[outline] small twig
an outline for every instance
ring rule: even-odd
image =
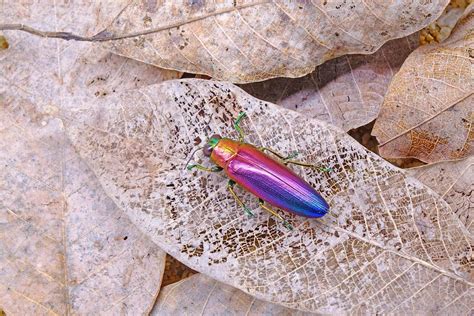
[[[86,41],[102,41],[97,39],[99,34],[103,33],[102,32],[98,34],[91,37],[85,37],[76,35],[69,32],[51,32],[38,30],[26,25],[22,24],[0,24],[0,30],[17,30],[26,32],[35,35],[42,37],[49,38],[57,38],[65,40]]]
[[[116,35],[106,30],[104,30],[90,37],[77,35],[69,32],[57,32],[43,31],[36,29],[24,24],[0,24],[0,31],[9,30],[14,30],[23,31],[38,36],[46,38],[55,38],[67,40],[94,42],[101,42],[118,40],[150,34],[174,28],[190,23],[205,19],[214,16],[262,4],[270,2],[270,0],[264,0],[248,4],[240,5],[206,14],[198,17],[192,18],[183,22],[177,22],[169,25],[123,35]]]

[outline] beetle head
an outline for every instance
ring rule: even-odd
[[[215,147],[216,147],[218,143],[221,138],[221,136],[217,134],[215,134],[210,138],[208,139],[207,144],[205,144],[203,148],[203,152],[205,156],[210,157],[214,148]]]

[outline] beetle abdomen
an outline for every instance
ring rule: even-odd
[[[276,161],[253,146],[248,144],[241,144],[237,153],[227,164],[225,171],[230,178],[247,190],[263,200],[276,207],[306,217],[320,217],[326,214],[329,208],[325,200],[315,191],[313,187],[284,165]]]

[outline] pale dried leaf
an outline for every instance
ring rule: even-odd
[[[62,124],[58,119],[48,119],[30,111],[33,106],[25,100],[15,99],[15,114],[4,106],[11,103],[2,99],[0,111],[0,227],[0,304],[8,315],[82,314],[137,315],[150,310],[160,287],[165,260],[165,254],[130,222],[128,218],[107,196],[94,175],[77,155],[65,136]]]
[[[231,84],[195,79],[165,82],[101,100],[79,104],[62,112],[67,132],[76,148],[98,176],[106,191],[153,240],[169,253],[192,268],[238,288],[258,298],[306,311],[331,313],[342,312],[380,313],[433,312],[447,313],[456,307],[469,311],[473,306],[471,301],[453,307],[453,302],[463,302],[472,287],[472,240],[462,224],[446,203],[433,191],[362,147],[342,130],[252,97]],[[248,218],[226,190],[227,179],[224,175],[186,171],[185,163],[191,151],[214,132],[236,138],[231,122],[242,109],[250,116],[242,123],[248,141],[258,146],[270,147],[284,154],[298,150],[300,160],[333,168],[333,172],[325,173],[299,168],[294,169],[322,193],[331,206],[330,214],[318,220],[284,214],[295,228],[292,232],[259,208],[257,200],[249,194],[238,190],[245,203],[255,211],[256,217]],[[195,161],[202,161],[202,154],[196,154]]]
[[[418,33],[407,37],[391,41],[382,46],[377,52],[371,55],[352,55],[340,57],[318,66],[314,72],[302,78],[279,78],[261,82],[242,85],[242,88],[252,95],[262,100],[268,101],[299,112],[310,117],[325,121],[337,126],[347,131],[366,124],[374,120],[378,115],[384,96],[392,78],[399,69],[406,58],[418,45]]]
[[[170,25],[182,24],[181,26],[123,40],[108,42],[109,47],[116,53],[165,68],[208,75],[215,78],[241,83],[258,81],[278,77],[299,77],[312,72],[316,66],[327,60],[347,54],[365,54],[372,53],[389,40],[406,36],[415,32],[432,22],[442,13],[449,0],[379,2],[363,1],[279,1],[225,1],[221,2],[195,1],[141,1],[135,0],[125,8],[106,31],[115,35],[122,35],[154,29]],[[216,13],[232,10],[221,14]]]
[[[418,179],[435,191],[448,203],[459,218],[474,237],[474,198],[473,194],[474,188],[474,156],[466,159],[458,161],[452,161],[442,162],[417,168],[406,170],[409,174]]]
[[[150,309],[158,292],[164,267],[164,253],[135,227],[116,205],[107,196],[93,174],[79,158],[65,136],[61,122],[54,117],[60,109],[85,97],[100,100],[104,95],[135,88],[177,76],[177,72],[165,71],[97,49],[86,43],[68,43],[56,40],[47,40],[16,32],[4,32],[10,47],[0,52],[0,176],[0,305],[9,314],[45,314],[49,311],[58,314],[141,314]],[[104,27],[113,6],[121,3],[58,3],[54,8],[48,0],[46,3],[1,3],[0,20],[8,22],[10,18],[41,28],[56,27],[70,29],[76,32],[92,32]]]
[[[75,101],[70,99],[82,97],[95,97],[100,98],[108,94],[136,88],[170,79],[178,78],[180,74],[174,71],[164,70],[112,54],[89,43],[67,42],[59,40],[39,38],[35,36],[15,31],[5,31],[4,34],[9,43],[9,48],[0,52],[0,92],[6,91],[20,93],[28,97],[37,108],[44,112],[50,112]],[[57,4],[47,0],[43,2],[23,4],[17,2],[11,3],[2,2],[0,8],[0,21],[7,23],[19,22],[32,25],[41,29],[61,29],[77,33],[94,34],[108,25],[126,4],[126,1],[100,2],[89,3],[79,2]]]
[[[428,162],[457,159],[474,154],[474,114],[473,110],[474,98],[474,4],[467,9],[467,15],[457,26],[450,37],[441,44],[427,45],[420,47],[411,54],[391,83],[379,116],[374,126],[373,133],[380,142],[379,151],[382,156],[394,158],[399,157],[412,157]]]
[[[237,289],[219,282],[208,277],[203,274],[197,274],[179,282],[169,285],[163,288],[151,313],[152,316],[183,315],[265,315],[293,316],[314,315],[316,314],[305,313],[290,309],[274,304],[256,299],[249,295]]]

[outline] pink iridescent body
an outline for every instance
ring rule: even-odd
[[[211,157],[215,164],[223,168],[228,177],[259,198],[276,207],[305,217],[320,217],[326,214],[329,208],[325,200],[316,192],[312,186],[282,163],[280,163],[264,153],[255,146],[245,143],[223,138],[217,144],[212,150]]]

